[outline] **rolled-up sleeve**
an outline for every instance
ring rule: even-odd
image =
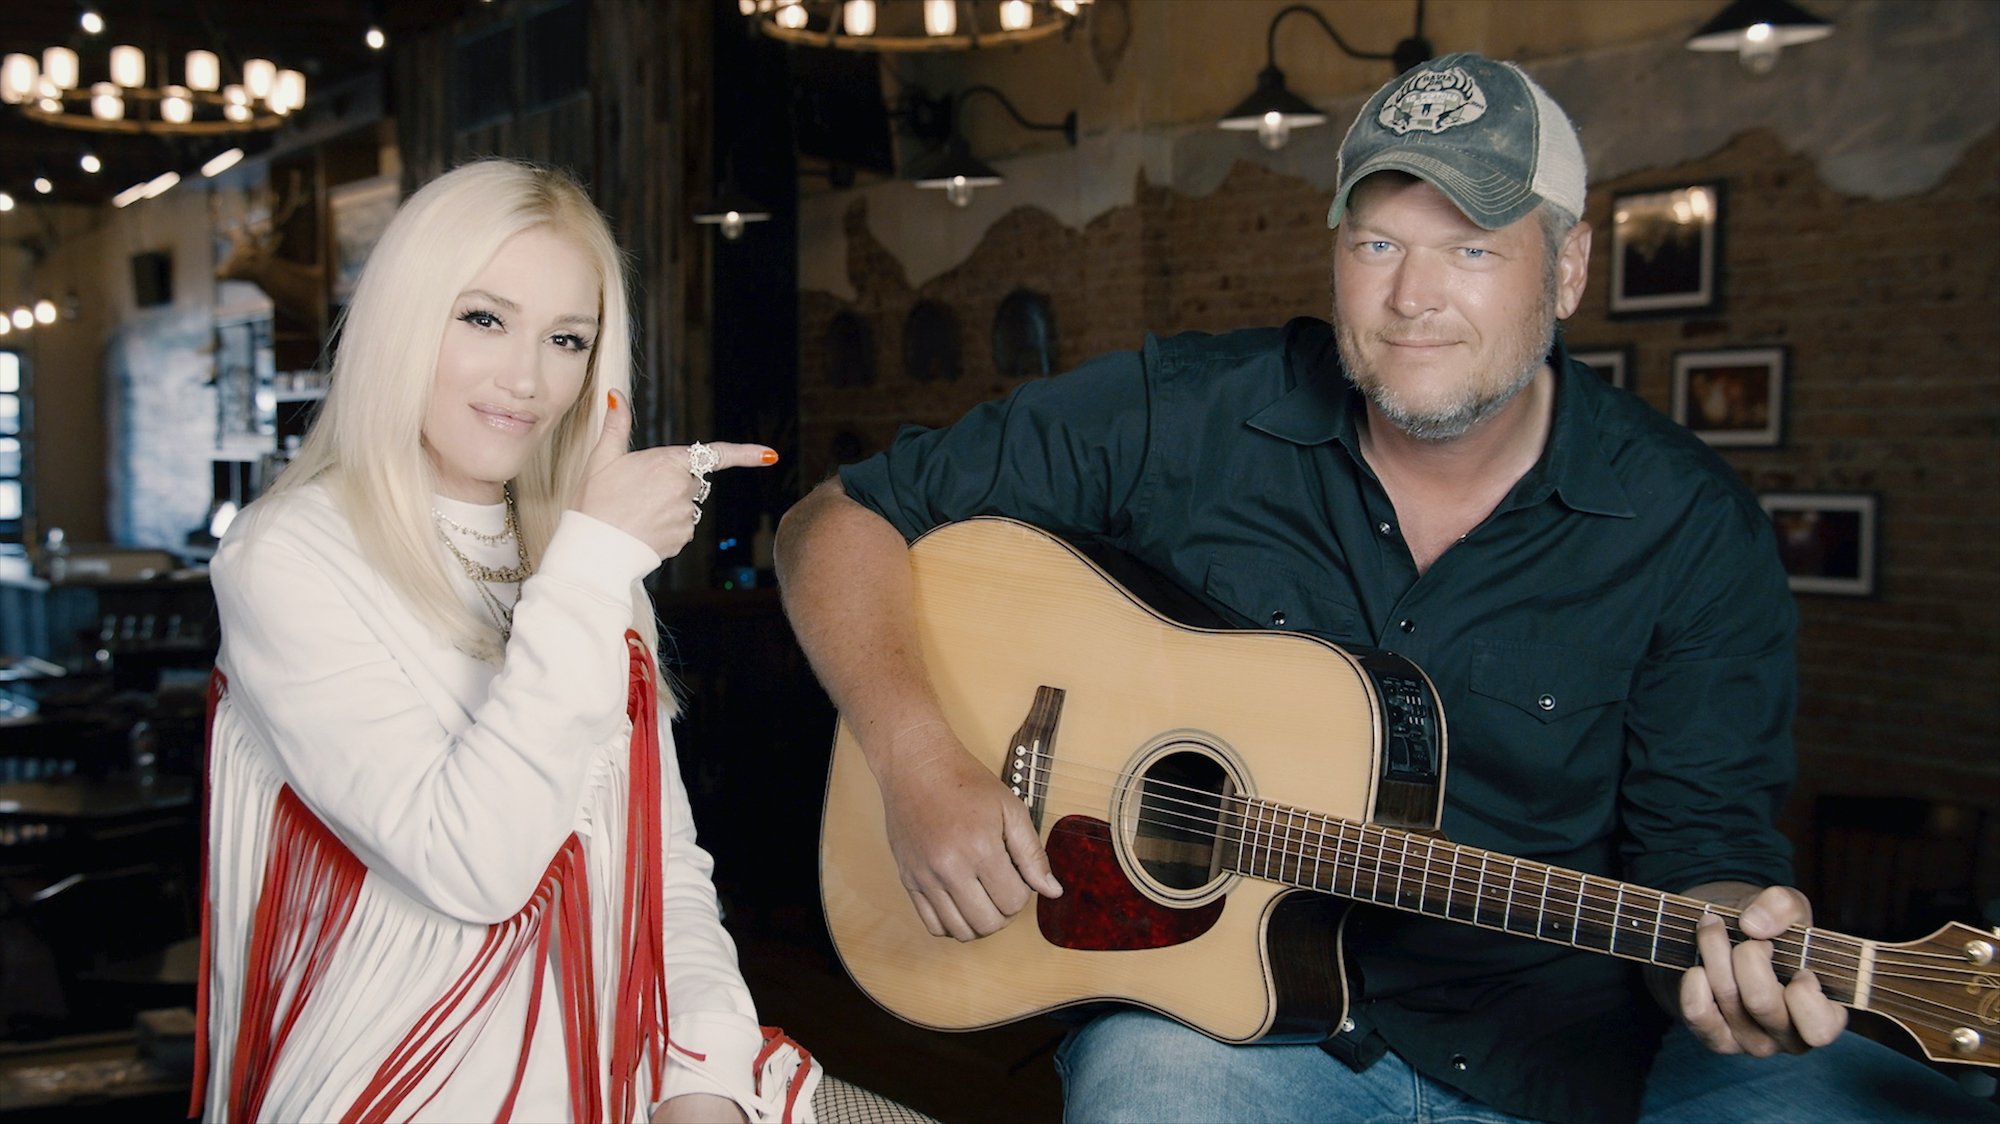
[[[1691,532],[1675,598],[1657,630],[1652,651],[1638,669],[1628,714],[1628,771],[1622,790],[1629,878],[1639,883],[1674,891],[1712,880],[1740,880],[1762,885],[1791,883],[1790,844],[1776,826],[1795,774],[1792,723],[1797,697],[1795,655],[1797,616],[1767,518],[1746,503],[1734,503]]]

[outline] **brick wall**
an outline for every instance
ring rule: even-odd
[[[1566,333],[1581,345],[1632,344],[1634,392],[1666,411],[1674,352],[1699,348],[1782,344],[1791,351],[1787,427],[1780,448],[1727,450],[1725,455],[1759,491],[1875,492],[1880,498],[1879,594],[1871,599],[1802,594],[1801,805],[1821,788],[1969,799],[2000,807],[2000,405],[2000,187],[2000,134],[1987,134],[1934,190],[1887,203],[1838,195],[1769,132],[1749,132],[1706,158],[1597,184],[1586,215],[1597,229],[1590,289]],[[862,202],[847,212],[853,302],[810,291],[802,296],[801,445],[808,480],[884,444],[902,422],[940,423],[1020,381],[996,377],[989,337],[998,302],[1018,285],[1048,293],[1058,317],[1058,367],[1140,341],[1143,331],[1219,330],[1326,313],[1329,236],[1324,226],[1325,193],[1302,180],[1244,162],[1212,194],[1196,199],[1141,184],[1135,202],[1074,231],[1029,207],[998,221],[966,263],[913,290],[898,263],[871,238]],[[1726,181],[1721,309],[1698,317],[1613,320],[1606,315],[1609,198],[1616,192],[1715,179]],[[960,316],[964,375],[955,382],[914,384],[902,375],[901,322],[917,299],[940,300]],[[830,387],[821,343],[832,315],[846,308],[868,321],[877,352],[874,386]]]
[[[1716,314],[1683,320],[1608,321],[1603,314],[1609,240],[1600,237],[1593,256],[1593,292],[1567,331],[1577,341],[1629,341],[1635,345],[1638,394],[1666,410],[1674,351],[1741,345],[1785,345],[1790,353],[1786,432],[1778,448],[1727,450],[1724,454],[1756,491],[1873,492],[1880,502],[1879,593],[1872,599],[1802,594],[1800,747],[1804,796],[1816,789],[1855,789],[2000,803],[2000,525],[2000,273],[1989,251],[2000,242],[2000,133],[1983,137],[1935,190],[1893,202],[1857,200],[1833,192],[1768,133],[1747,134],[1709,158],[1604,184],[1591,193],[1590,219],[1604,230],[1611,192],[1706,179],[1726,180],[1723,304]]]

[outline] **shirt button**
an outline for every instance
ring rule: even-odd
[[[1283,627],[1287,621],[1287,614],[1282,610],[1273,610],[1270,615],[1270,620],[1273,627]]]
[[[1545,711],[1554,711],[1556,703],[1552,696],[1548,694],[1541,694],[1537,700],[1537,704],[1539,708]]]
[[[1375,526],[1379,534],[1386,537],[1391,535],[1394,529],[1392,524],[1387,521],[1381,521]]]
[[[1462,1055],[1454,1055],[1450,1060],[1449,1064],[1454,1071],[1465,1072],[1469,1067],[1469,1063],[1467,1058]]]
[[[1406,633],[1413,633],[1416,628],[1416,624],[1413,619],[1405,618],[1399,622],[1398,626],[1400,630]]]
[[[1353,1018],[1351,1016],[1343,1018],[1339,1026],[1339,1032],[1345,1034],[1352,1033],[1356,1030],[1357,1024]]]

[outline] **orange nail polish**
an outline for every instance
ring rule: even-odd
[[[618,401],[618,397],[616,391],[609,391],[607,394],[607,402],[608,408],[613,410],[617,409]]]
[[[779,454],[774,450],[766,449],[761,455],[761,463],[765,465],[775,464],[779,459]]]

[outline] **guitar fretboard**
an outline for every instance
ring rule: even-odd
[[[1237,874],[1665,967],[1688,968],[1699,962],[1695,927],[1706,914],[1725,923],[1732,944],[1743,940],[1736,911],[1698,900],[1455,843],[1428,835],[1356,822],[1254,799],[1231,802],[1223,821],[1224,866]],[[1782,980],[1810,967],[1829,997],[1851,1006],[1867,1006],[1872,943],[1822,929],[1795,927],[1774,942],[1774,964]]]

